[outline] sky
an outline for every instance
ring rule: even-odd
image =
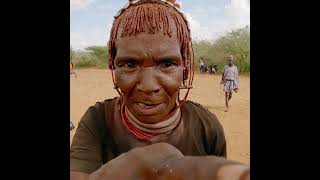
[[[181,11],[185,13],[190,24],[191,28],[191,35],[193,39],[200,40],[213,40],[221,36],[226,32],[232,29],[243,27],[250,24],[250,0],[177,0],[181,7]],[[106,46],[109,38],[109,32],[111,28],[113,20],[113,17],[129,0],[70,0],[70,45],[75,50],[82,50],[87,47],[95,45],[100,46]]]

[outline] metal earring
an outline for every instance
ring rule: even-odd
[[[114,89],[118,89],[119,87],[119,86],[115,81],[114,83]]]
[[[180,86],[179,89],[192,89],[193,87],[194,86],[184,85],[182,86]]]

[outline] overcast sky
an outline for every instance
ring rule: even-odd
[[[200,40],[205,39],[212,40],[222,35],[227,31],[234,28],[243,27],[246,25],[250,25],[250,0],[176,0],[181,6],[181,10],[186,14],[191,27],[192,38]],[[109,32],[114,16],[118,10],[128,2],[128,0],[70,0],[70,42],[73,49],[78,50],[84,49],[86,47],[93,45],[105,46],[109,37]]]

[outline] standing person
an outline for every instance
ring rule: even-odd
[[[232,93],[233,91],[237,92],[239,88],[238,87],[239,82],[238,77],[238,70],[237,66],[233,64],[233,57],[231,54],[228,59],[228,64],[224,66],[221,82],[220,84],[224,84],[225,97],[226,109],[226,113],[229,109],[229,102],[232,97]]]
[[[77,75],[74,69],[74,65],[72,61],[72,56],[70,59],[70,75],[74,74],[75,78],[77,78]]]
[[[156,179],[161,176],[161,170],[168,172],[169,178],[176,169],[165,169],[171,167],[190,167],[188,174],[182,172],[178,174],[187,177],[196,177],[196,172],[189,171],[195,166],[199,170],[207,168],[208,179],[213,179],[212,166],[202,167],[202,162],[196,163],[197,157],[202,156],[201,161],[216,162],[203,156],[217,156],[224,159],[227,152],[224,131],[217,117],[201,105],[187,100],[188,92],[192,87],[194,58],[189,25],[185,16],[172,2],[161,0],[135,0],[127,3],[115,17],[111,31],[108,45],[109,49],[109,69],[111,70],[114,87],[120,96],[97,103],[89,108],[80,121],[74,136],[70,150],[70,180],[89,179],[99,180],[108,179]],[[190,160],[173,162],[166,164],[162,164],[175,157],[181,158],[185,156],[194,156]],[[183,99],[178,98],[181,89],[188,90]],[[152,148],[148,150],[149,145],[157,145]]]
[[[210,67],[210,73],[214,75],[215,73],[216,75],[216,72],[215,65],[214,65]]]
[[[200,57],[200,64],[199,62],[200,66],[200,72],[205,72],[205,65],[203,57]]]

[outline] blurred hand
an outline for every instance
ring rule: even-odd
[[[121,155],[104,165],[97,171],[90,175],[90,180],[102,180],[106,179],[129,180],[135,179],[148,180],[150,179],[155,180],[192,180],[196,179],[207,180],[246,180],[250,175],[250,168],[243,164],[226,160],[225,158],[213,156],[185,156],[176,148],[166,143],[158,143],[147,146],[135,148],[126,153]]]

